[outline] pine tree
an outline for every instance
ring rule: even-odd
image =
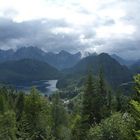
[[[112,111],[111,110],[112,98],[112,92],[110,90],[107,95],[107,106],[108,110]]]
[[[16,100],[15,106],[16,108],[16,116],[18,122],[20,119],[21,119],[23,111],[24,111],[24,104],[25,96],[23,92],[20,92],[17,97]]]
[[[52,128],[52,133],[55,138],[55,139],[60,140],[65,140],[69,139],[67,138],[69,135],[68,122],[67,113],[65,109],[61,100],[60,99],[59,94],[55,94],[52,98],[53,98],[52,101],[52,123],[53,121]]]
[[[25,101],[25,105],[23,114],[18,125],[19,127],[18,126],[19,131],[18,134],[20,138],[24,138],[34,140],[43,140],[48,138],[49,136],[49,128],[50,130],[49,122],[48,117],[49,119],[48,109],[49,109],[47,105],[47,100],[42,97],[35,88],[33,88],[30,94],[26,96]]]
[[[84,140],[87,134],[87,132],[91,126],[95,124],[97,120],[98,113],[97,109],[98,111],[97,101],[96,99],[95,88],[92,75],[91,72],[88,76],[87,82],[86,84],[85,91],[83,97],[82,109],[81,114],[81,140]]]
[[[104,103],[107,95],[107,93],[104,79],[103,69],[101,68],[100,67],[99,76],[99,85],[98,83],[99,89],[99,94],[102,95],[102,96],[104,100]]]
[[[98,111],[98,115],[99,113],[97,121],[99,123],[101,120],[102,119],[106,117],[107,117],[110,112],[109,108],[108,107],[108,101],[110,100],[109,98],[111,97],[107,96],[108,94],[104,79],[103,70],[104,69],[100,68],[98,79],[97,88],[96,93],[97,91],[96,95],[97,93]]]
[[[121,93],[119,92],[117,92],[116,97],[116,103],[117,101],[116,105],[116,109],[117,111],[121,111],[122,106],[121,103]]]

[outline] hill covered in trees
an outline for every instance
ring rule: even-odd
[[[60,79],[57,85],[60,89],[49,96],[44,96],[34,88],[27,94],[22,91],[18,91],[5,87],[0,87],[0,140],[139,140],[140,138],[140,108],[140,74],[134,76],[134,82],[133,78],[134,71],[123,65],[106,53],[103,53],[99,55],[91,55],[77,61],[73,67],[61,70],[61,71],[57,69],[43,60],[35,58],[33,59],[29,58],[16,60],[8,61],[0,63],[0,81],[4,83],[15,82],[21,83],[27,81],[29,82],[35,80]],[[133,82],[134,86],[131,88],[127,89],[130,94],[126,96],[126,92],[117,88],[123,85],[127,85],[128,81]],[[58,58],[62,58],[61,65],[65,61],[64,66],[69,61],[65,58],[70,55],[66,51],[61,51]],[[40,53],[45,54],[39,51],[39,54],[34,55],[39,58]],[[54,57],[53,53],[49,53],[50,56]],[[72,60],[71,54],[69,60]]]
[[[140,126],[139,120],[140,118],[140,75],[135,76],[134,79],[136,89],[136,93],[134,93],[134,96],[125,96],[121,94],[114,94],[107,88],[103,77],[103,73],[101,71],[99,75],[98,81],[95,80],[92,74],[89,74],[85,83],[84,88],[81,92],[79,92],[78,96],[70,100],[62,100],[60,97],[58,92],[48,98],[49,97],[44,97],[35,89],[33,87],[29,94],[25,94],[24,92],[19,92],[3,87],[0,88],[0,139],[3,140],[53,140],[110,140],[139,140],[140,136],[139,134]]]
[[[61,73],[55,68],[44,62],[38,61],[39,60],[27,59],[21,59],[23,60],[12,61],[8,61],[0,64],[0,80],[1,82],[12,83],[22,82],[38,80],[45,80],[56,79],[60,77]]]
[[[123,83],[127,82],[132,81],[132,75],[131,71],[125,66],[118,63],[120,62],[118,62],[109,55],[105,53],[103,53],[99,55],[93,55],[86,57],[81,60],[73,67],[69,69],[66,69],[62,72],[65,74],[64,78],[60,79],[60,80],[57,85],[58,87],[62,88],[69,84],[70,82],[81,79],[81,78],[86,76],[89,71],[91,70],[93,74],[97,77],[100,70],[101,68],[104,74],[105,78],[105,80],[113,87],[117,87],[121,85]]]

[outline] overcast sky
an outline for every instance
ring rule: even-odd
[[[115,53],[125,58],[130,59],[140,59],[140,0],[0,0],[0,49],[7,49],[11,48],[15,49],[19,47],[26,46],[36,46],[46,51],[52,51],[57,52],[61,50],[66,50],[72,52],[82,51],[83,52],[94,52],[101,53],[99,52]]]

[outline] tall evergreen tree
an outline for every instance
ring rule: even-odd
[[[49,108],[47,102],[47,100],[39,94],[37,90],[33,88],[30,94],[26,96],[25,101],[24,113],[23,114],[21,120],[20,118],[19,127],[19,133],[18,133],[20,138],[32,140],[39,140],[50,139],[48,138],[50,134],[49,133],[50,126],[49,125],[49,116],[48,112]]]
[[[52,123],[53,121],[52,125],[52,129],[53,137],[54,135],[55,139],[60,140],[68,140],[68,136],[70,140],[70,135],[68,127],[68,122],[67,113],[63,105],[61,100],[60,99],[59,94],[55,94],[52,98],[53,98],[52,101]]]
[[[110,90],[107,95],[107,107],[111,112],[112,99],[112,92]]]
[[[104,78],[103,70],[101,66],[99,73],[98,79],[97,90],[95,91],[97,91],[96,95],[97,93],[98,106],[98,110],[100,115],[98,117],[98,124],[101,120],[102,119],[106,117],[110,114],[110,111],[108,107],[110,107],[107,105],[109,105],[111,101],[110,102],[111,93],[108,93]]]
[[[81,140],[83,139],[84,140],[86,136],[87,132],[91,126],[95,124],[97,120],[98,113],[97,109],[98,111],[98,106],[96,96],[95,90],[95,86],[93,81],[93,77],[91,73],[88,76],[86,85],[84,94],[83,95],[82,111],[81,112]]]
[[[21,119],[23,111],[24,111],[24,104],[25,100],[24,102],[25,98],[25,94],[22,92],[20,92],[17,97],[16,100],[15,106],[16,110],[16,117],[18,122],[20,119]]]
[[[100,67],[99,76],[99,83],[98,81],[99,85],[98,83],[99,89],[99,94],[102,95],[103,99],[105,99],[107,95],[107,93],[104,79],[103,69],[101,68]]]
[[[117,111],[121,111],[121,106],[122,108],[121,103],[121,94],[122,93],[118,92],[116,94],[116,109]]]

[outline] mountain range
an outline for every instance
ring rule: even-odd
[[[58,53],[48,52],[46,52],[36,47],[23,47],[16,50],[17,51],[11,50],[0,50],[0,81],[3,82],[22,82],[27,81],[38,80],[59,79],[58,86],[60,88],[70,84],[86,76],[89,70],[92,69],[94,75],[97,76],[101,67],[103,71],[106,81],[112,86],[118,86],[122,84],[123,83],[128,82],[132,80],[132,76],[137,73],[140,72],[140,60],[136,62],[132,61],[127,61],[116,55],[110,55],[105,53],[99,54],[100,55],[94,53],[93,56],[91,53],[90,55],[83,58],[82,59],[81,54],[80,52],[73,54],[63,50]]]
[[[30,47],[23,47],[16,50],[17,51],[11,50],[0,50],[0,62],[5,62],[11,60],[9,61],[13,60],[30,59],[40,60],[41,61],[46,62],[51,65],[60,70],[65,68],[69,68],[75,65],[81,58],[81,53],[79,52],[75,54],[72,54],[63,50],[58,53],[48,52],[46,52],[36,47],[32,47],[32,46]]]

